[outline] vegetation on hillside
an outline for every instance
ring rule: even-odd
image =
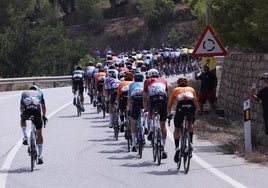
[[[268,52],[268,23],[266,19],[268,15],[268,6],[265,0],[254,1],[210,0],[201,1],[197,0],[111,0],[27,0],[21,1],[13,0],[0,0],[0,77],[19,77],[41,75],[65,75],[70,73],[76,63],[88,55],[90,45],[87,39],[74,39],[66,37],[63,19],[73,19],[73,12],[80,23],[90,23],[97,32],[102,31],[104,24],[104,18],[103,7],[110,6],[111,16],[119,15],[118,8],[124,6],[135,6],[144,19],[148,29],[154,31],[170,20],[175,6],[182,2],[188,5],[194,15],[198,18],[195,22],[197,32],[201,33],[205,25],[205,2],[209,9],[209,21],[224,44],[230,47],[236,47],[250,49],[251,51]],[[168,39],[170,43],[176,43],[181,36],[178,35],[175,27],[169,28]],[[125,11],[124,16],[131,12]]]

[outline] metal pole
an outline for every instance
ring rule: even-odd
[[[207,0],[205,0],[205,7],[206,21],[206,25],[210,24],[209,23],[209,10],[207,4]]]
[[[247,100],[243,102],[244,114],[244,128],[245,144],[245,149],[247,152],[251,152],[252,150],[251,134],[251,130],[250,113],[250,99]]]

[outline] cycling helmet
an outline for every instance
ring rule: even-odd
[[[29,90],[39,90],[39,88],[35,85],[31,85],[29,88]]]
[[[107,68],[110,69],[115,69],[117,68],[113,65],[111,65]]]
[[[262,80],[263,79],[268,79],[268,72],[265,73],[264,72],[260,79]]]
[[[118,65],[118,67],[124,67],[124,63],[122,62],[121,61]]]
[[[116,74],[115,71],[109,71],[108,73],[108,77],[116,78]]]
[[[178,79],[177,82],[178,87],[184,87],[188,86],[188,82],[186,78],[184,77],[182,77]]]
[[[93,62],[91,61],[89,61],[87,65],[88,66],[94,66]]]
[[[137,82],[143,82],[144,76],[142,74],[138,73],[134,75],[134,81]]]
[[[78,70],[82,70],[82,65],[81,64],[77,64],[75,69]]]
[[[148,76],[149,78],[154,77],[159,77],[159,73],[157,69],[152,69],[148,70]]]
[[[96,66],[96,68],[102,68],[103,67],[102,63],[97,63]]]
[[[129,71],[126,71],[124,75],[124,80],[127,81],[132,81],[133,79],[133,73]]]

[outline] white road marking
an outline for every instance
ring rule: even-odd
[[[237,181],[223,173],[212,166],[199,157],[195,154],[193,152],[193,156],[192,160],[193,160],[203,167],[207,170],[209,171],[223,180],[233,186],[237,188],[247,188],[246,186]],[[173,135],[169,129],[167,127],[167,135],[170,140],[174,143]]]
[[[14,160],[16,154],[22,145],[22,141],[21,143],[22,137],[10,151],[8,155],[3,163],[3,164],[0,170],[1,171],[0,176],[0,188],[5,188],[5,186],[9,170],[13,160]],[[56,110],[47,116],[48,119],[54,115],[58,112],[66,107],[71,104],[73,103],[71,102],[69,102]]]

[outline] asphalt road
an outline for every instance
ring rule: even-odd
[[[103,188],[114,187],[118,188],[133,187],[167,187],[171,188],[176,187],[217,187],[221,188],[236,187],[268,187],[268,168],[258,164],[248,163],[241,158],[234,155],[227,155],[222,152],[221,149],[207,141],[194,138],[194,153],[191,163],[189,173],[185,175],[183,171],[177,171],[176,165],[173,161],[174,149],[174,145],[172,136],[173,126],[168,127],[168,138],[166,144],[166,150],[168,153],[168,158],[162,161],[160,166],[153,162],[152,155],[152,150],[149,142],[146,143],[142,160],[138,157],[137,153],[127,152],[127,144],[122,132],[120,133],[118,142],[113,140],[113,130],[108,127],[108,117],[103,119],[101,114],[97,114],[95,108],[89,104],[89,99],[87,96],[85,106],[86,110],[81,117],[76,117],[76,110],[72,103],[71,87],[61,87],[63,88],[43,89],[47,105],[47,115],[49,119],[47,126],[43,131],[44,139],[44,148],[43,152],[44,160],[44,164],[36,167],[32,173],[30,170],[30,158],[27,153],[27,148],[21,144],[22,140],[22,133],[19,124],[19,104],[21,91],[5,92],[0,92],[0,112],[1,116],[0,131],[0,188],[43,187],[54,187],[58,188],[75,187],[94,187]],[[171,78],[170,81],[176,80],[176,78]]]

